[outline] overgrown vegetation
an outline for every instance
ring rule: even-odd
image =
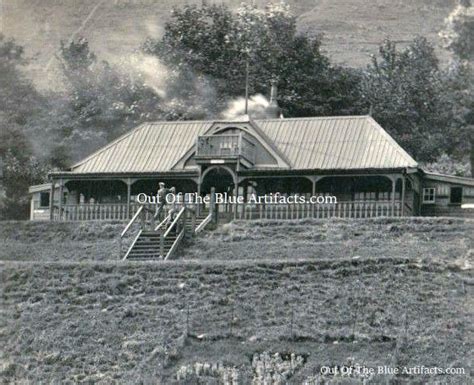
[[[0,242],[2,246],[0,250],[0,260],[21,261],[70,261],[103,261],[119,259],[119,235],[124,227],[124,222],[71,222],[67,223],[55,222],[34,222],[2,221],[0,227]]]
[[[355,258],[381,258],[398,256],[433,260],[454,261],[467,255],[474,245],[474,223],[468,220],[449,218],[376,218],[355,220],[333,219],[316,220],[312,219],[293,221],[266,221],[252,222],[238,221],[221,226],[217,230],[195,239],[182,253],[182,258],[191,259],[231,260],[236,259],[264,259],[281,258],[293,260],[300,258],[339,258],[343,256]]]
[[[87,381],[106,383],[152,381],[169,384],[176,383],[176,374],[181,366],[196,362],[220,362],[239,368],[243,375],[251,372],[251,356],[259,351],[294,352],[308,357],[306,364],[292,378],[290,383],[298,384],[308,377],[317,376],[322,365],[339,365],[351,358],[367,366],[390,365],[395,362],[411,365],[469,368],[468,356],[473,342],[467,337],[471,318],[468,305],[470,296],[469,273],[450,263],[418,263],[407,258],[372,259],[306,260],[295,262],[264,261],[196,263],[174,262],[165,264],[141,263],[54,263],[9,263],[2,267],[2,351],[4,364],[1,375],[8,383],[27,379],[33,382],[69,381],[74,382]],[[424,377],[423,382],[466,383],[468,376]],[[406,332],[409,337],[408,343],[398,352],[397,345]],[[406,331],[404,317],[410,322]],[[401,377],[399,381],[414,380]]]
[[[439,383],[466,384],[469,380],[469,353],[474,345],[470,336],[472,285],[472,221],[441,218],[395,219],[235,223],[219,229],[190,248],[190,254],[183,259],[165,262],[135,262],[103,261],[97,250],[83,248],[86,244],[110,246],[121,225],[110,223],[105,225],[44,223],[3,223],[0,229],[0,237],[12,245],[31,244],[30,248],[19,262],[3,254],[0,266],[2,367],[0,375],[6,383],[23,382],[176,383],[208,382],[218,377],[238,373],[240,384],[247,384],[257,375],[258,359],[279,362],[274,353],[287,360],[294,354],[295,368],[285,375],[289,384],[300,384],[304,381],[338,383],[338,379],[319,375],[321,367],[355,363],[369,367],[381,365],[456,367],[465,369],[465,375],[412,377],[408,376],[373,377],[367,384],[388,380],[398,383]],[[361,378],[353,378],[351,383],[360,383]]]
[[[187,241],[186,247],[179,252],[178,258],[205,260],[220,260],[247,259],[258,259],[338,258],[342,256],[358,258],[405,256],[424,259],[454,261],[465,256],[473,246],[474,224],[470,220],[451,218],[375,218],[352,220],[337,219],[285,221],[259,221],[251,222],[239,221],[220,226],[216,230],[202,234],[191,241]],[[123,222],[35,222],[3,221],[0,226],[0,260],[19,261],[28,261],[32,259],[43,262],[62,261],[113,261],[119,258],[119,235],[125,226]],[[129,243],[130,239],[125,239],[123,243],[125,248]]]

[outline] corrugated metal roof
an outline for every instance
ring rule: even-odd
[[[213,122],[209,121],[192,122],[180,121],[178,122],[156,122],[143,124],[104,147],[72,167],[72,171],[79,173],[152,172],[167,172],[189,148],[196,143],[196,137],[209,129]]]
[[[345,117],[331,117],[284,119],[256,120],[257,124],[286,156],[294,169],[358,169],[416,167],[417,163],[406,151],[401,148],[375,120],[368,116],[349,116]]]
[[[369,116],[351,116],[349,117],[334,117],[256,120],[255,123],[286,157],[290,161],[292,169],[355,169],[416,167],[417,163]],[[159,122],[143,124],[72,167],[72,171],[78,173],[151,172],[166,172],[195,144],[197,136],[207,131],[215,121],[181,121],[179,122]]]

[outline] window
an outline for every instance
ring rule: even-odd
[[[435,203],[435,189],[434,187],[430,187],[428,188],[424,188],[423,191],[423,203]]]
[[[462,187],[451,187],[450,194],[450,203],[453,204],[460,204],[462,203],[462,199],[463,193]]]
[[[49,207],[50,201],[50,193],[48,192],[41,192],[40,195],[40,207]]]

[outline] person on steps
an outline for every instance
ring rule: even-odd
[[[161,213],[166,204],[166,196],[168,192],[168,188],[166,190],[165,183],[161,182],[159,184],[159,188],[157,192],[157,197],[155,215],[157,218]]]

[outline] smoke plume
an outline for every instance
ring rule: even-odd
[[[275,112],[271,107],[269,100],[264,96],[260,94],[257,94],[250,97],[248,103],[248,114],[251,118],[256,119],[271,118],[275,118]],[[222,114],[222,118],[228,120],[234,120],[245,115],[245,97],[240,97],[229,102],[227,107]]]
[[[133,83],[140,83],[152,89],[156,94],[162,98],[166,98],[166,90],[167,80],[169,77],[169,69],[155,56],[148,55],[141,53],[136,53],[115,63],[114,63],[119,71],[129,76]]]

